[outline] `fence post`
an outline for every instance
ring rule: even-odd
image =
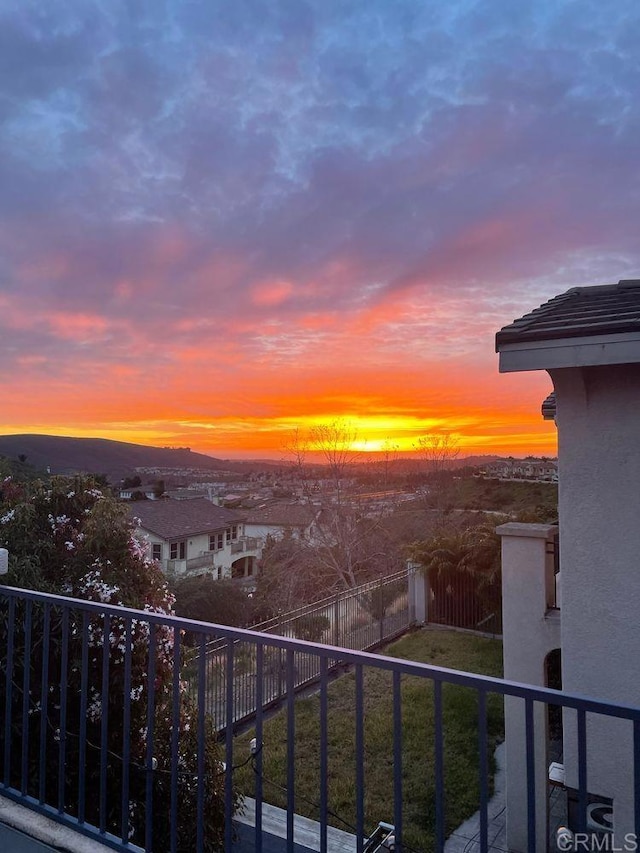
[[[385,614],[383,585],[383,579],[384,578],[380,577],[378,586],[378,590],[380,610],[380,642],[382,642],[384,638],[384,618]]]
[[[339,626],[340,610],[340,594],[336,592],[334,603],[334,646],[340,646],[340,630]]]
[[[412,613],[414,621],[418,624],[426,624],[429,620],[428,608],[429,592],[429,588],[428,579],[420,564],[412,561],[407,561],[407,568],[409,575],[409,584],[408,584],[410,612]]]
[[[283,679],[284,653],[283,649],[279,647],[277,651],[277,694],[278,700],[281,700],[283,693]],[[278,624],[277,633],[279,636],[283,636],[283,618],[281,612],[278,615]]]

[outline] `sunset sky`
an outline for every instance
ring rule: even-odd
[[[418,436],[431,429],[453,431],[465,453],[555,453],[555,428],[541,420],[540,403],[552,387],[546,373],[499,375],[493,337],[500,327],[572,285],[607,283],[640,276],[640,6],[637,1],[414,0],[0,0],[0,434],[28,432],[111,438],[156,445],[184,445],[218,456],[279,456],[292,430],[342,417],[357,427],[362,447],[373,451],[386,441],[410,450]]]

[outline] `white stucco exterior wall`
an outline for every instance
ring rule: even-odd
[[[227,542],[226,529],[211,531],[214,535],[223,534],[224,548],[209,551],[210,533],[188,536],[180,540],[176,539],[171,541],[185,541],[186,545],[185,557],[184,561],[179,560],[175,561],[178,565],[185,567],[178,570],[177,575],[181,577],[187,575],[186,560],[198,559],[203,553],[211,554],[212,564],[207,573],[219,574],[221,578],[230,578],[232,574],[232,563],[236,560],[242,558],[243,554],[232,554],[231,542]],[[153,557],[153,544],[159,544],[162,548],[162,565],[163,571],[167,572],[167,567],[170,560],[170,545],[168,541],[149,531],[142,528],[138,531],[140,536],[147,544],[147,552],[149,557]],[[238,525],[238,534],[241,529]]]
[[[276,538],[284,537],[287,530],[291,533],[292,537],[296,539],[308,537],[311,524],[303,529],[296,526],[292,526],[288,528],[284,525],[246,522],[244,525],[245,535],[249,537],[256,537],[265,540],[269,536]]]
[[[557,611],[548,610],[555,584],[552,546],[558,529],[552,525],[509,523],[496,528],[502,539],[503,641],[504,675],[506,679],[545,686],[545,657],[560,645],[560,625]],[[528,851],[525,705],[523,700],[506,696],[505,704],[507,838],[509,851]],[[536,849],[542,853],[547,851],[547,777],[548,769],[546,708],[537,703],[534,707],[536,802]]]
[[[550,370],[556,393],[559,442],[559,511],[561,523],[562,620],[562,651],[563,689],[630,705],[640,704],[640,364],[601,366]],[[632,830],[630,726],[623,722],[596,720],[589,725],[587,789],[592,793],[613,797],[616,840]],[[568,785],[576,786],[576,747],[574,715],[566,713],[564,723],[565,763]]]

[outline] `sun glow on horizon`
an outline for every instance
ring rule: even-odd
[[[318,455],[318,448],[312,445],[314,428],[341,421],[352,434],[349,451],[355,455],[404,457],[416,454],[418,437],[431,433],[450,434],[458,447],[460,456],[477,455],[539,455],[554,456],[558,453],[555,426],[539,419],[507,418],[468,413],[454,419],[393,416],[357,416],[352,418],[309,416],[282,418],[217,418],[210,421],[194,420],[125,421],[93,424],[62,423],[0,424],[0,435],[43,434],[64,437],[99,438],[158,447],[190,447],[193,451],[216,457],[245,459],[258,458],[282,460],[289,456],[297,434],[311,456]]]

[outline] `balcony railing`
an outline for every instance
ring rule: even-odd
[[[214,566],[214,551],[209,552],[203,552],[197,557],[182,560],[176,559],[167,561],[167,570],[169,574],[179,574],[196,570],[209,568],[211,570]]]
[[[450,684],[464,690],[475,710],[477,770],[469,777],[469,792],[477,792],[471,806],[480,812],[479,839],[482,852],[489,847],[488,813],[492,763],[488,708],[496,695],[522,711],[520,778],[526,780],[526,795],[518,806],[526,821],[528,851],[540,849],[538,822],[541,794],[535,783],[539,759],[538,744],[546,735],[537,712],[541,704],[561,705],[575,735],[577,828],[586,828],[592,766],[588,762],[596,719],[599,740],[610,724],[629,738],[631,762],[615,770],[632,798],[636,833],[640,836],[640,709],[434,666],[251,631],[204,624],[146,611],[128,609],[5,587],[0,589],[0,642],[3,715],[0,719],[0,793],[116,850],[152,849],[156,851],[184,849],[183,832],[193,832],[192,851],[211,849],[207,832],[218,801],[222,810],[220,848],[230,852],[234,846],[234,815],[238,807],[236,784],[239,764],[246,764],[246,744],[237,746],[233,722],[234,678],[226,678],[227,720],[220,758],[212,762],[211,727],[206,713],[208,682],[206,645],[212,633],[226,639],[226,668],[231,674],[245,666],[247,655],[255,659],[256,712],[254,721],[257,746],[254,758],[255,850],[262,850],[264,813],[269,792],[263,777],[263,755],[265,678],[274,657],[282,662],[285,700],[287,850],[294,851],[293,826],[297,805],[296,782],[301,766],[297,760],[295,674],[301,660],[317,660],[317,728],[319,737],[317,802],[321,852],[327,851],[327,831],[333,814],[330,781],[333,777],[333,727],[353,726],[355,811],[353,830],[359,852],[380,818],[394,825],[395,851],[412,850],[402,842],[411,813],[433,818],[435,849],[441,851],[451,827],[446,793],[451,751],[446,702]],[[389,815],[370,815],[367,810],[366,791],[370,783],[371,759],[365,745],[365,673],[382,675],[391,703],[393,737],[384,763],[389,792]],[[353,715],[336,720],[329,715],[331,668],[337,658],[351,668],[354,694]],[[408,754],[402,731],[408,714],[433,720],[433,733],[421,758]],[[184,667],[197,674],[192,726],[185,723]],[[418,760],[424,763],[425,786],[405,790],[403,768]],[[420,684],[430,688],[423,705],[408,701],[403,687]]]
[[[256,537],[240,537],[239,539],[231,543],[231,553],[233,554],[245,552],[254,552],[260,549],[262,543],[260,539]]]

